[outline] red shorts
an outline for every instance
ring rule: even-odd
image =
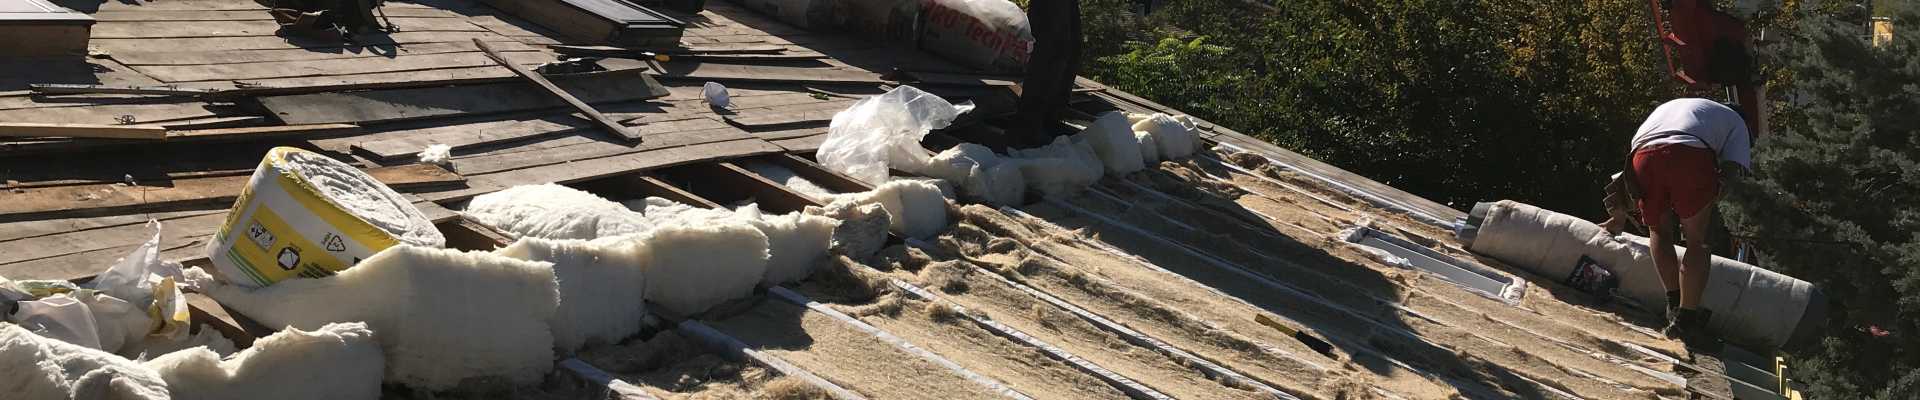
[[[1711,150],[1680,144],[1662,144],[1636,151],[1632,156],[1632,166],[1636,181],[1642,192],[1638,202],[1643,223],[1653,229],[1658,229],[1667,211],[1671,210],[1682,219],[1691,218],[1715,201],[1718,193],[1717,156]]]

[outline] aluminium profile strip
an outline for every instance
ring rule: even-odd
[[[831,397],[841,400],[868,400],[864,396],[840,386],[775,356],[755,350],[743,342],[696,320],[688,319],[677,325],[676,331],[689,336],[713,348],[718,349],[720,353],[730,359],[738,360],[742,359],[772,370],[782,375],[798,378],[807,383],[828,393]]]
[[[1052,358],[1066,363],[1083,372],[1090,374],[1137,400],[1171,400],[1172,397],[1125,376],[1105,368],[1017,329],[970,312],[966,308],[948,301],[929,291],[897,278],[889,278],[889,284],[916,298],[941,304],[951,308],[959,315],[979,326],[997,335],[1020,343],[1036,349]]]
[[[1216,147],[1222,147],[1239,152],[1244,152],[1259,155],[1270,163],[1313,178],[1333,186],[1342,192],[1365,200],[1379,207],[1404,213],[1428,224],[1451,230],[1457,228],[1454,222],[1444,220],[1395,200],[1383,197],[1354,187],[1311,171],[1305,170],[1255,152],[1251,152],[1244,148],[1231,143],[1215,141]],[[1210,161],[1218,162],[1231,168],[1257,176],[1240,167],[1209,156],[1201,156]]]
[[[1131,225],[1059,200],[1049,199],[1049,203],[1095,219],[1107,224],[1165,243],[1189,255],[1216,267],[1313,302],[1325,307],[1350,315],[1383,331],[1421,343],[1426,343],[1443,348],[1414,333],[1400,328],[1389,326],[1363,313],[1342,305],[1333,303],[1291,285],[1207,254]],[[1527,381],[1542,389],[1567,399],[1585,400],[1578,396],[1516,374],[1514,377]],[[1436,375],[1430,375],[1462,389],[1470,387],[1466,383]],[[1392,360],[1395,364],[1414,371],[1423,371],[1380,353],[1381,358]],[[1342,347],[1350,348],[1357,343],[1327,334],[1328,339],[1345,343]],[[1479,398],[1501,398],[1487,393],[1474,393]],[[1396,309],[1409,312],[1414,311],[1394,303]],[[1410,314],[1431,321],[1433,319],[1417,314]],[[1156,266],[1154,268],[1178,275]]]
[[[1130,328],[1033,287],[1013,281],[993,272],[969,263],[975,272],[985,275],[1071,314],[1102,329],[1115,334],[1132,344],[1154,350],[1191,366],[1209,377],[1221,380],[1230,387],[1249,388],[1277,399],[1295,400],[1299,398],[1254,379]],[[930,244],[916,239],[906,239],[909,246],[930,249]]]
[[[614,400],[659,400],[638,387],[615,377],[608,373],[578,358],[569,358],[559,362],[559,367],[573,375],[594,385],[598,392],[592,397]]]
[[[805,296],[784,287],[774,286],[767,289],[770,295],[793,304],[799,305],[837,320],[906,352],[946,368],[953,372],[994,392],[1009,398],[1023,400],[1032,400],[1030,396],[1013,389],[998,381],[972,371],[944,357],[913,344],[897,336],[833,309],[821,303],[813,301]]]

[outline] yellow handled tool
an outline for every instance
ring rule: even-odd
[[[1264,314],[1256,314],[1254,320],[1258,323],[1274,329],[1284,334],[1288,335],[1310,348],[1323,355],[1337,360],[1338,356],[1333,351],[1332,345],[1321,339],[1312,336],[1307,333],[1285,325],[1274,319]]]

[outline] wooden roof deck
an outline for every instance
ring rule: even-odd
[[[645,140],[636,147],[595,128],[584,118],[556,106],[479,52],[472,40],[485,40],[512,61],[529,65],[555,60],[558,53],[548,46],[573,44],[540,27],[471,0],[388,2],[384,10],[399,32],[360,36],[358,46],[281,35],[263,7],[249,0],[172,0],[145,2],[62,0],[59,4],[96,17],[89,56],[0,59],[0,122],[161,125],[173,130],[166,142],[147,142],[88,139],[12,139],[0,143],[0,173],[11,201],[0,207],[0,271],[12,278],[74,278],[93,274],[140,242],[147,214],[166,223],[166,257],[193,259],[219,224],[235,177],[248,174],[266,149],[285,145],[321,150],[366,168],[412,164],[416,153],[431,143],[453,145],[456,165],[465,182],[406,190],[422,200],[445,203],[519,184],[577,181],[679,164],[780,152],[809,153],[824,139],[825,121],[860,95],[875,94],[896,83],[881,76],[894,70],[915,71],[930,91],[1006,108],[1009,81],[970,76],[939,59],[847,35],[800,30],[723,1],[698,14],[669,14],[688,23],[679,46],[713,53],[658,63],[612,58],[602,61],[612,75],[641,71],[658,79],[668,95],[636,102],[632,93],[579,94],[603,112],[643,133]],[[402,98],[403,109],[317,111],[314,115],[269,114],[255,97],[456,84],[468,89],[440,87],[370,94]],[[223,95],[193,97],[96,94],[48,95],[28,91],[28,84],[89,84],[211,90]],[[1088,99],[1120,108],[1176,112],[1086,80]],[[721,114],[701,103],[698,89],[707,80],[729,84],[737,108]],[[416,116],[420,109],[442,110],[446,117],[426,119],[382,118],[392,115]],[[1279,154],[1344,177],[1351,175],[1282,150]],[[1230,133],[1221,139],[1259,150],[1265,144]],[[490,91],[470,87],[491,81],[506,89]],[[143,188],[127,188],[128,175]]]

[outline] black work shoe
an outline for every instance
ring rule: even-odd
[[[1712,311],[1704,310],[1679,309],[1673,321],[1666,333],[1671,337],[1681,341],[1690,349],[1708,352],[1718,352],[1721,340],[1708,327]]]

